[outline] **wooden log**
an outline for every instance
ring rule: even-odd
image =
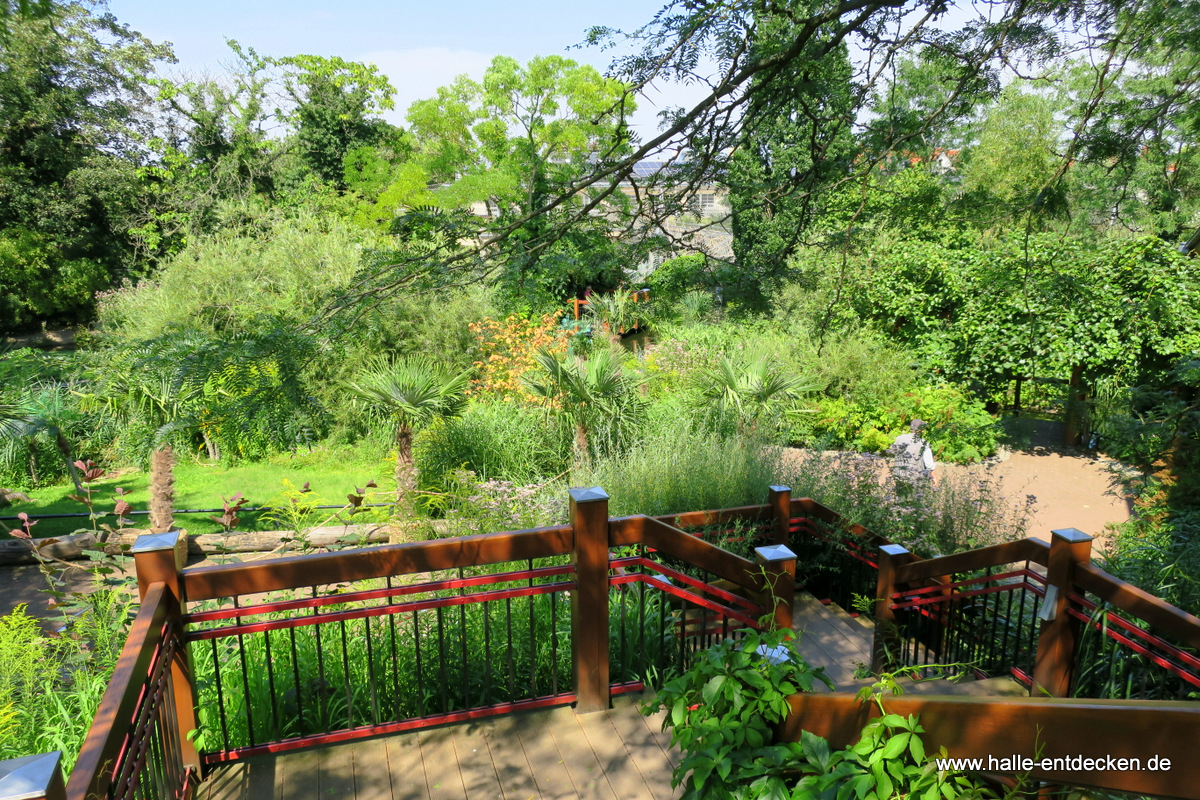
[[[34,540],[35,544],[39,544],[37,551],[43,557],[38,559],[27,540],[15,539],[0,541],[0,566],[38,563],[39,560],[49,560],[54,559],[67,561],[83,558],[87,549],[95,547],[97,543],[96,537],[89,532],[53,537],[43,540]]]

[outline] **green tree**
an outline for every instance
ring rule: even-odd
[[[524,376],[521,381],[533,395],[547,399],[570,420],[574,428],[574,454],[576,465],[590,462],[592,447],[590,434],[598,424],[618,429],[628,423],[640,406],[635,391],[641,381],[624,373],[618,354],[609,349],[599,349],[590,358],[570,357],[564,361],[551,352],[540,350],[534,356],[541,374]]]
[[[6,289],[0,302],[0,330],[26,326],[38,320],[81,321],[90,317],[93,293],[134,270],[132,242],[128,234],[143,194],[138,169],[145,156],[151,106],[145,83],[156,62],[172,58],[169,47],[153,44],[106,14],[95,15],[79,3],[53,8],[45,17],[22,15],[9,18],[0,57],[0,282]]]
[[[470,382],[470,372],[448,375],[431,362],[419,358],[390,360],[381,358],[363,369],[356,378],[345,384],[358,400],[390,420],[395,427],[395,438],[397,449],[396,475],[398,505],[405,504],[417,484],[412,449],[414,431],[441,417],[457,416],[465,409],[467,388]]]
[[[763,286],[784,276],[789,259],[805,238],[826,189],[846,178],[852,154],[850,64],[846,45],[832,45],[820,35],[806,43],[807,57],[766,68],[750,82],[754,95],[747,107],[738,148],[729,162],[728,177],[737,268],[727,273],[727,294],[735,298],[763,298]],[[766,4],[757,9],[751,49],[759,60],[767,61],[786,45],[794,14],[804,3]]]
[[[498,56],[478,83],[462,75],[450,86],[440,88],[436,98],[415,102],[407,115],[430,179],[446,185],[435,194],[440,205],[452,209],[480,203],[493,221],[491,238],[504,252],[496,260],[504,265],[512,294],[519,295],[547,269],[562,296],[591,283],[608,283],[600,277],[616,258],[600,259],[602,267],[595,267],[594,252],[610,241],[608,220],[587,212],[598,207],[603,195],[581,189],[579,180],[596,160],[609,160],[626,151],[629,137],[624,119],[635,108],[621,83],[604,77],[595,69],[559,56],[536,57],[523,67],[513,58]],[[616,211],[619,201],[608,186],[609,210]]]
[[[284,87],[295,107],[286,115],[294,130],[294,142],[305,163],[322,180],[340,189],[346,189],[346,158],[357,148],[369,147],[400,137],[401,131],[383,120],[379,114],[394,107],[392,97],[396,91],[374,65],[346,61],[340,58],[309,55],[273,59],[273,63],[285,68]]]

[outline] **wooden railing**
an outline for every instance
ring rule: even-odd
[[[603,490],[571,490],[569,525],[183,569],[183,538],[177,534],[141,537],[134,551],[143,603],[106,698],[66,788],[70,800],[107,797],[183,797],[208,765],[251,756],[543,706],[575,703],[578,713],[607,709],[613,694],[641,687],[641,675],[686,669],[694,655],[723,636],[734,636],[765,619],[790,627],[794,558],[787,549],[764,548],[757,562],[726,551],[676,527],[741,525],[769,544],[787,524],[770,505],[653,518],[642,516],[610,519]],[[780,598],[765,618],[761,602],[771,586]]]
[[[999,753],[1092,754],[1102,745],[1174,759],[1170,775],[1070,776],[1073,783],[1200,797],[1200,762],[1182,764],[1180,744],[1142,737],[1143,729],[1170,730],[1189,745],[1200,737],[1200,704],[1154,701],[1048,700],[1042,694],[1067,695],[1089,630],[1195,686],[1200,621],[1090,565],[1088,537],[1060,530],[1050,545],[1030,539],[939,559],[919,559],[806,498],[792,499],[787,487],[771,487],[768,504],[657,517],[609,518],[607,496],[599,489],[571,490],[569,525],[205,567],[182,569],[183,539],[176,534],[142,537],[134,551],[142,604],[110,687],[65,791],[71,800],[106,797],[183,797],[207,765],[252,755],[572,701],[579,713],[606,709],[613,694],[641,686],[640,674],[685,669],[709,643],[761,624],[790,627],[797,559],[784,545],[828,556],[874,585],[878,667],[895,667],[896,641],[908,639],[922,658],[972,654],[961,624],[967,603],[997,612],[996,598],[1031,592],[1037,603],[1014,629],[1032,631],[1036,641],[1013,649],[1029,657],[1037,696],[1028,700],[892,699],[888,710],[920,711],[933,748],[944,743],[955,758]],[[866,710],[849,695],[793,697],[794,714],[780,735],[796,737],[800,726],[845,744],[858,734]],[[751,559],[706,542],[706,538],[738,538]],[[417,664],[413,686],[399,687],[401,660]],[[904,631],[906,617],[924,621],[926,633],[913,637]],[[1030,741],[1030,723],[1040,727],[1044,741]],[[465,631],[473,618],[479,637],[468,642]],[[401,695],[417,705],[404,709],[394,700]]]

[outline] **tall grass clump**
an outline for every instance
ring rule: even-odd
[[[600,486],[610,495],[610,512],[615,515],[641,514],[660,515],[696,510],[723,508],[763,502],[774,475],[778,452],[749,437],[723,437],[680,420],[675,425],[648,433],[625,453],[599,458],[572,473],[572,485]]]
[[[70,772],[98,708],[126,638],[129,615],[134,602],[130,595],[114,590],[100,589],[84,598],[84,612],[73,619],[65,636],[51,637],[44,633],[38,620],[27,614],[25,605],[0,618],[0,733],[0,760],[59,750],[63,752],[63,768]]]
[[[461,470],[469,470],[482,481],[503,480],[521,484],[532,484],[561,473],[568,468],[572,446],[570,428],[543,410],[512,401],[477,401],[472,402],[463,416],[438,420],[417,434],[414,444],[414,457],[419,469],[420,490],[445,492],[453,482],[452,475]]]

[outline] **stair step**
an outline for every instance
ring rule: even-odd
[[[854,679],[854,675],[859,666],[871,664],[872,634],[846,615],[839,615],[810,594],[801,593],[796,596],[793,608],[794,629],[799,633],[799,651],[813,667],[824,667],[827,675],[837,684],[843,684]]]
[[[863,614],[854,615],[844,609],[839,605],[830,601],[828,604],[823,603],[827,609],[835,615],[847,622],[863,627],[873,633],[875,625],[873,619]]]

